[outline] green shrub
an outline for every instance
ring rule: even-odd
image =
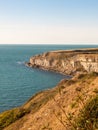
[[[4,130],[2,129],[14,122],[22,117],[27,113],[28,113],[28,111],[22,108],[14,108],[16,109],[9,110],[4,112],[0,114],[0,130]]]
[[[91,98],[89,102],[88,100],[88,102],[84,108],[82,112],[81,110],[81,113],[77,121],[76,122],[77,128],[80,130],[93,130],[98,129],[98,95],[96,95],[92,100]]]

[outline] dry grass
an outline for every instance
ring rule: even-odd
[[[91,96],[93,101],[95,100],[95,95],[97,94],[98,82],[98,74],[96,73],[92,73],[90,74],[82,75],[74,79],[74,78],[68,81],[69,80],[63,80],[54,88],[53,89],[42,92],[39,93],[32,97],[28,102],[23,105],[23,108],[26,109],[30,110],[30,113],[29,113],[25,115],[14,123],[5,129],[6,130],[15,130],[25,130],[29,128],[29,129],[34,130],[44,130],[42,129],[51,130],[70,130],[72,125],[74,125],[75,128],[80,126],[76,125],[83,122],[82,121],[78,115],[79,115],[81,110],[85,111],[84,112],[84,116],[85,118],[85,113],[89,108],[88,109],[89,99]],[[81,130],[83,129],[78,129]]]

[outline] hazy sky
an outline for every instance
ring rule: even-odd
[[[16,43],[14,44],[39,43],[68,43],[94,43],[98,44],[98,0],[0,0],[0,43],[3,44],[9,44]]]

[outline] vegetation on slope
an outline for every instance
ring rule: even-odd
[[[30,113],[32,110],[32,113],[35,113],[37,111],[43,106],[50,100],[52,99],[52,97],[56,95],[57,91],[55,89],[53,90],[43,91],[38,93],[33,96],[22,106],[21,107],[6,111],[0,114],[0,130],[2,130],[6,127],[18,120],[25,116],[25,115]]]
[[[16,109],[9,110],[4,112],[0,114],[0,130],[1,130],[9,125],[19,119],[25,115],[29,112],[27,109],[19,108],[14,108]]]
[[[77,129],[80,130],[97,130],[98,128],[98,95],[96,95],[96,96],[89,100],[84,107],[84,108],[80,114],[79,118],[76,120]]]
[[[45,129],[58,130],[97,130],[98,128],[98,91],[97,87],[98,83],[97,84],[98,78],[98,73],[93,73],[89,74],[84,74],[78,75],[75,77],[69,80],[64,79],[54,88],[49,90],[43,91],[36,94],[27,101],[23,106],[4,112],[0,114],[0,130],[14,130],[24,130],[29,128],[33,130],[41,130]],[[49,115],[48,111],[49,112],[51,113]]]

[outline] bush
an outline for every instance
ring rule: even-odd
[[[88,102],[81,113],[79,117],[77,122],[76,123],[78,129],[81,130],[93,130],[98,129],[98,95],[96,95],[92,100],[91,98],[89,102],[88,100]]]
[[[0,130],[4,130],[2,129],[14,122],[22,117],[27,113],[28,113],[28,111],[22,108],[16,108],[8,111],[6,111],[1,114],[0,115]]]

